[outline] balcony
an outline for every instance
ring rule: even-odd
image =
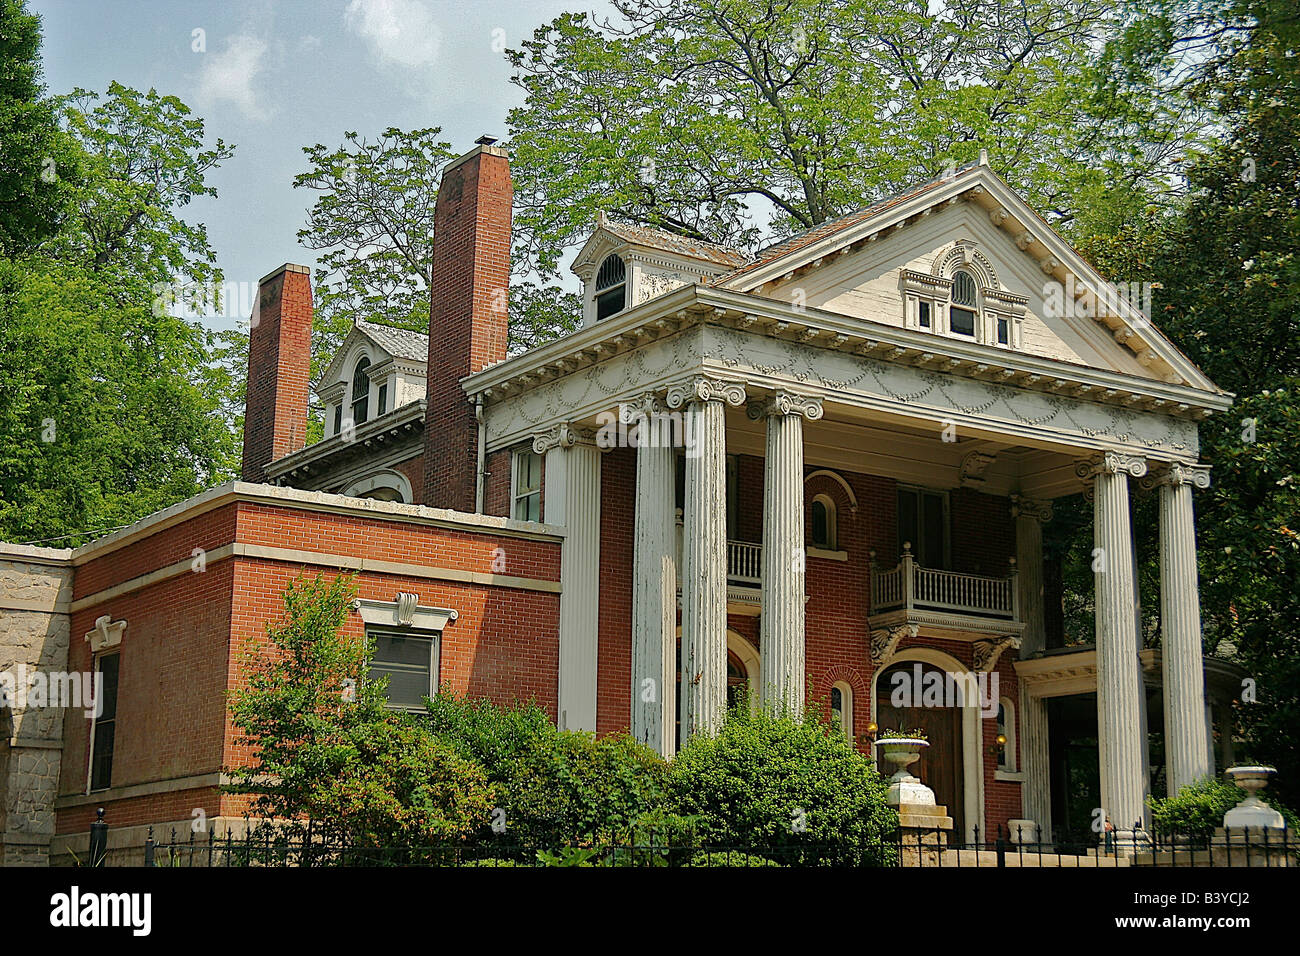
[[[872,554],[870,627],[874,630],[912,624],[927,636],[974,640],[997,637],[1018,637],[1025,627],[1020,611],[1016,569],[1013,561],[1010,573],[1002,578],[926,568],[919,566],[906,543],[900,563],[891,569],[879,569]]]

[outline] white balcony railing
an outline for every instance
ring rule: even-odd
[[[1013,621],[1019,621],[1018,593],[1015,564],[1007,577],[992,577],[924,568],[920,566],[910,552],[910,545],[905,544],[903,555],[898,566],[888,570],[877,570],[873,562],[871,578],[873,614],[902,609],[935,611]]]
[[[729,539],[726,544],[727,554],[727,576],[729,582],[756,587],[761,584],[761,564],[762,548],[761,544]],[[677,524],[677,554],[678,568],[682,567],[682,523],[679,516]]]

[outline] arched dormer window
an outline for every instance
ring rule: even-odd
[[[958,270],[953,274],[952,297],[949,312],[949,327],[951,332],[974,338],[976,334],[978,307],[978,286],[973,276],[965,270]]]
[[[363,356],[356,364],[352,380],[351,403],[353,426],[359,425],[368,420],[369,408],[369,392],[370,382],[367,371],[371,364],[369,358]]]
[[[626,306],[627,283],[626,278],[626,266],[623,260],[616,255],[610,255],[604,259],[597,274],[595,288],[596,321],[600,321],[622,311]]]
[[[836,507],[832,499],[826,495],[822,494],[814,497],[811,508],[811,547],[832,551],[837,549],[837,516]]]

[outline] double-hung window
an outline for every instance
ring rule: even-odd
[[[438,686],[439,654],[439,638],[436,632],[373,629],[367,635],[376,643],[370,665],[371,678],[388,678],[387,693],[388,704],[391,709],[412,712],[425,712],[424,698],[435,696]]]
[[[541,501],[542,459],[540,455],[529,449],[514,452],[511,499],[511,517],[517,520],[537,522],[541,520]]]

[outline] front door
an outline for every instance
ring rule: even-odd
[[[912,773],[934,791],[937,803],[945,807],[954,824],[954,839],[964,839],[964,804],[961,713],[960,707],[895,707],[890,699],[895,685],[891,675],[897,672],[904,672],[911,682],[918,662],[907,661],[888,668],[877,678],[877,724],[880,731],[921,729],[928,738],[929,746],[923,749],[920,760],[911,766]],[[943,675],[943,670],[925,662],[921,666],[923,678],[934,672]],[[894,768],[878,757],[879,770],[884,774],[892,774]]]

